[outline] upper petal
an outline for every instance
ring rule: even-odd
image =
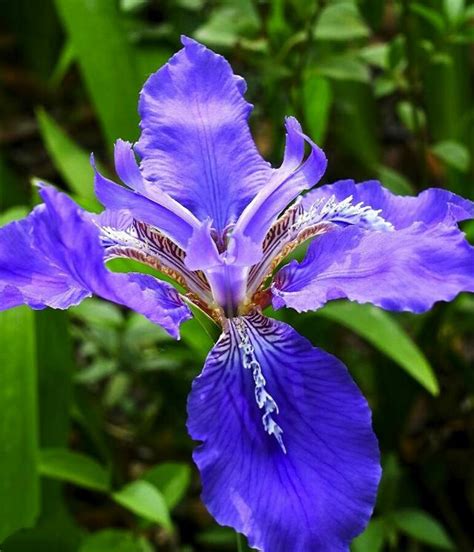
[[[228,328],[209,355],[202,373],[195,381],[188,402],[188,429],[193,438],[204,443],[195,450],[194,458],[200,470],[203,484],[203,500],[217,521],[247,535],[251,546],[269,552],[348,552],[350,542],[366,525],[373,509],[380,470],[377,442],[371,428],[371,418],[368,406],[342,363],[332,356],[316,348],[286,324],[254,314],[249,317],[231,320]]]
[[[50,307],[63,309],[78,303],[84,298],[93,294],[129,307],[144,315],[153,322],[161,325],[176,337],[180,323],[190,317],[190,312],[173,287],[150,276],[142,274],[117,274],[108,271],[104,264],[104,251],[100,244],[98,228],[91,217],[80,209],[69,197],[50,187],[44,187],[39,191],[45,203],[37,207],[27,218],[10,224],[0,229],[0,310],[21,304],[27,304],[34,308]]]
[[[362,303],[369,302],[386,309],[397,311],[406,310],[419,313],[429,310],[436,301],[449,301],[462,291],[474,291],[474,248],[469,245],[461,231],[454,224],[436,224],[429,226],[421,221],[399,230],[388,232],[368,231],[355,226],[332,231],[319,237],[312,243],[304,260],[300,263],[293,261],[278,272],[272,287],[274,296],[273,303],[275,307],[289,306],[299,311],[314,310],[333,299],[346,298]]]
[[[154,183],[185,206],[201,220],[212,219],[215,228],[220,232],[230,223],[235,221],[245,206],[268,179],[271,169],[258,152],[250,134],[247,121],[252,106],[244,100],[245,82],[233,74],[230,66],[226,60],[191,39],[183,38],[184,48],[174,55],[167,64],[149,78],[142,91],[139,105],[142,133],[136,148],[142,159],[141,170],[146,179]]]

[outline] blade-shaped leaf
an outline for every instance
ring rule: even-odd
[[[34,313],[26,307],[21,307],[0,313],[0,441],[1,445],[0,464],[0,542],[20,528],[29,527],[34,523],[39,507],[39,480],[37,474],[37,392],[34,327]]]
[[[323,77],[308,73],[305,77],[303,84],[303,105],[305,118],[308,130],[313,140],[321,145],[324,141],[332,103],[332,91],[330,83]]]
[[[57,8],[79,63],[81,71],[98,115],[109,146],[119,137],[131,140],[137,139],[138,127],[137,105],[139,85],[133,51],[127,40],[127,34],[123,28],[116,0],[56,0]]]
[[[69,434],[69,417],[72,381],[71,376],[74,359],[69,331],[67,313],[59,310],[45,309],[34,313],[36,330],[39,418],[39,439],[42,447],[66,447]],[[83,530],[76,523],[65,500],[62,482],[44,478],[41,482],[41,512],[37,522],[33,528],[16,533],[4,543],[4,549],[13,552],[45,551],[50,552],[77,552],[77,544],[82,537]]]
[[[37,109],[37,119],[42,137],[49,154],[56,168],[70,188],[74,192],[80,197],[96,202],[94,191],[94,174],[90,162],[89,155],[77,145],[43,109]]]
[[[332,302],[319,311],[318,315],[335,321],[351,329],[364,338],[398,364],[408,373],[435,396],[439,391],[438,382],[431,366],[421,351],[398,323],[387,313],[371,305],[363,305],[347,302]]]
[[[394,512],[390,515],[390,521],[401,531],[407,535],[412,537],[422,542],[434,547],[449,550],[454,550],[455,548],[453,543],[440,523],[427,513],[416,509],[405,509]]]
[[[50,448],[41,450],[39,464],[39,471],[41,475],[75,484],[79,486],[98,491],[105,492],[109,489],[109,475],[106,469],[93,459],[83,454],[60,448]]]

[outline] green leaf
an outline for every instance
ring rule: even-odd
[[[403,124],[410,132],[415,133],[417,130],[416,126],[415,117],[417,117],[418,124],[423,128],[426,126],[426,116],[423,110],[417,107],[414,108],[412,103],[407,101],[401,101],[397,103],[396,109],[397,113],[400,120]]]
[[[51,309],[45,309],[34,312],[36,331],[39,416],[39,437],[41,447],[66,447],[69,435],[70,420],[69,416],[72,386],[71,374],[74,361],[71,340],[69,333],[67,312]],[[44,478],[41,482],[41,513],[34,527],[14,534],[4,544],[4,549],[13,552],[45,551],[50,552],[77,552],[77,544],[82,537],[83,530],[76,523],[65,500],[62,482]]]
[[[389,189],[393,192],[397,194],[402,194],[409,195],[413,193],[413,187],[411,183],[401,174],[394,169],[383,165],[379,165],[377,170],[379,178],[383,185]]]
[[[212,46],[231,47],[235,45],[241,37],[252,36],[259,30],[260,24],[259,20],[252,3],[250,0],[234,1],[231,5],[221,6],[214,9],[207,21],[194,32],[194,36],[197,40]]]
[[[28,211],[27,207],[19,206],[15,206],[17,207],[12,207],[6,211],[0,213],[0,226],[5,225],[13,221],[19,220],[27,215]]]
[[[326,78],[312,74],[308,74],[304,77],[303,88],[303,106],[305,119],[309,134],[316,143],[323,143],[327,128],[332,102],[332,90],[330,84]]]
[[[117,362],[112,359],[98,359],[88,366],[77,372],[74,378],[75,382],[83,384],[94,384],[116,372],[117,368]]]
[[[448,550],[455,550],[454,544],[440,523],[427,513],[417,509],[404,509],[390,514],[390,521],[401,531],[407,535],[431,546]]]
[[[370,81],[370,76],[369,71],[366,65],[355,57],[349,54],[342,54],[333,56],[323,59],[316,63],[315,70],[319,74],[334,80],[349,81],[353,81],[367,83]]]
[[[377,67],[381,69],[389,69],[389,45],[386,43],[378,43],[376,44],[372,44],[361,49],[358,54],[361,59],[372,66]]]
[[[41,134],[47,150],[56,168],[68,185],[71,191],[75,192],[78,196],[83,197],[88,200],[96,202],[94,191],[94,174],[90,162],[89,155],[70,139],[67,135],[51,117],[41,108],[37,110],[37,118]]]
[[[447,18],[449,22],[453,25],[457,23],[462,20],[465,8],[465,0],[443,0],[443,8]]]
[[[190,301],[186,301],[191,310],[194,318],[205,332],[210,339],[213,345],[218,340],[221,334],[221,328],[217,325],[216,321],[212,319],[209,315],[200,308]]]
[[[74,50],[70,41],[68,40],[64,44],[59,58],[50,79],[50,83],[52,87],[57,87],[61,82],[64,78],[66,74],[75,60],[75,54]]]
[[[110,408],[118,404],[124,398],[128,391],[131,383],[130,378],[128,374],[122,372],[118,372],[109,380],[105,390],[103,394],[103,400],[105,405]]]
[[[150,552],[153,550],[150,544],[144,538],[135,536],[134,534],[128,531],[119,529],[106,529],[92,534],[85,539],[79,549],[79,552]]]
[[[191,473],[188,465],[180,463],[163,463],[152,468],[143,474],[142,478],[157,487],[161,492],[169,509],[172,510],[183,497],[190,483],[190,479]]]
[[[379,519],[372,519],[369,523],[365,531],[352,542],[351,548],[351,552],[381,552],[385,538],[385,529],[383,520]]]
[[[205,360],[210,350],[214,346],[215,340],[215,333],[209,334],[194,317],[181,325],[180,330],[180,335],[182,340],[192,353],[196,361],[202,364]]]
[[[147,481],[141,480],[137,480],[125,486],[118,491],[112,494],[112,498],[123,507],[144,518],[157,523],[171,531],[172,526],[167,505],[163,496],[157,488]]]
[[[115,0],[55,0],[58,11],[79,63],[82,74],[100,120],[109,148],[118,137],[129,140],[135,140],[138,133],[138,120],[137,109],[138,93],[140,86],[133,49],[129,44]]]
[[[417,2],[412,2],[410,6],[411,11],[416,14],[421,18],[427,23],[431,25],[438,33],[442,33],[445,29],[446,26],[443,17],[434,9]]]
[[[432,394],[437,395],[439,391],[437,379],[428,361],[421,351],[395,320],[387,313],[371,305],[346,302],[332,302],[317,312],[318,315],[337,322],[351,329],[393,360]]]
[[[146,7],[146,6],[149,2],[149,0],[120,0],[120,9],[125,12],[131,12],[131,13],[140,11],[141,10]]]
[[[445,140],[437,143],[430,148],[431,152],[447,165],[456,169],[462,172],[467,172],[470,165],[470,157],[469,150],[461,143],[451,140]]]
[[[109,489],[109,475],[106,469],[92,458],[83,454],[60,448],[49,448],[41,450],[39,464],[39,471],[41,475],[51,478],[64,481],[86,488],[98,491],[105,492]]]
[[[117,306],[105,301],[94,298],[88,298],[79,305],[70,309],[70,313],[89,324],[96,325],[102,325],[107,327],[116,328],[120,327],[123,323],[124,319],[120,310]]]
[[[315,38],[319,40],[326,40],[343,41],[360,38],[364,38],[370,36],[370,30],[363,20],[359,12],[356,4],[350,1],[345,1],[327,5],[321,12],[316,24],[314,31]]]
[[[37,450],[38,446],[37,423],[37,382],[35,352],[34,313],[26,307],[20,307],[0,313],[0,412],[0,441],[1,445],[0,466],[0,542],[19,529],[32,526],[38,513],[39,505],[39,482],[37,474]]]

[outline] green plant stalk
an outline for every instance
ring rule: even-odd
[[[426,187],[427,177],[427,164],[426,164],[428,149],[427,138],[422,126],[419,114],[418,107],[420,103],[421,91],[421,81],[418,77],[418,72],[415,33],[412,17],[409,10],[409,0],[402,0],[402,8],[401,27],[406,40],[407,52],[407,75],[409,87],[408,94],[411,106],[413,127],[419,167],[421,179],[421,188]]]

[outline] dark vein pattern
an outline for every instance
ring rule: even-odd
[[[126,257],[137,260],[154,268],[173,278],[186,289],[197,294],[204,301],[211,299],[210,289],[206,278],[201,271],[190,271],[185,265],[184,261],[186,254],[182,249],[156,229],[145,223],[134,220],[131,226],[123,230],[106,227],[102,227],[102,242],[106,250],[106,258]]]

